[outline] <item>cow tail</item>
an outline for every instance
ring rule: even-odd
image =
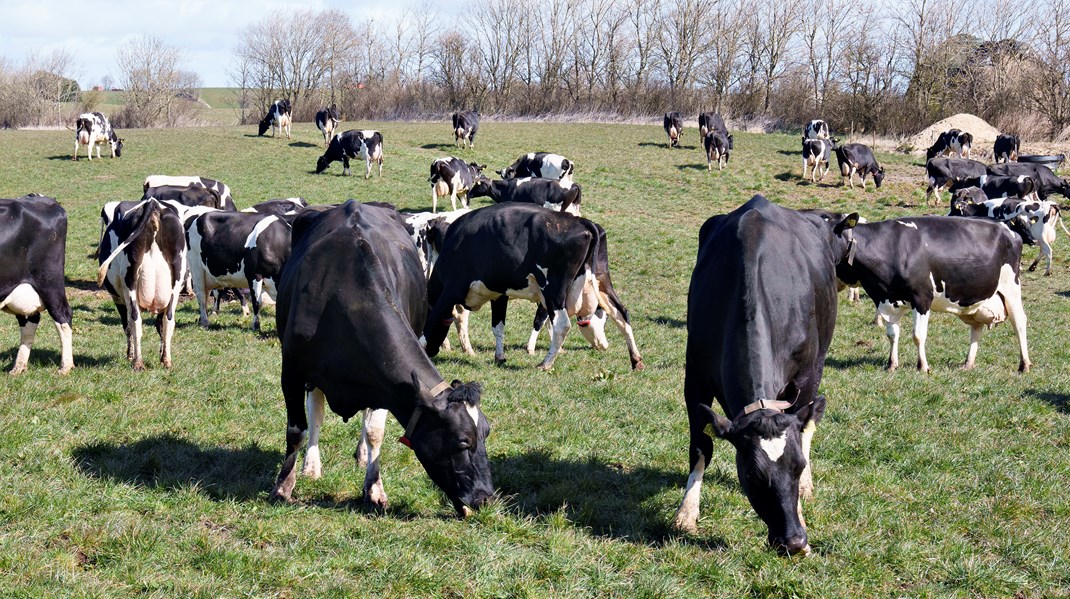
[[[1070,230],[1068,230],[1061,216],[1061,207],[1055,206],[1056,213],[1055,217],[1059,224],[1062,229],[1067,236],[1070,237]]]
[[[580,207],[582,196],[582,190],[579,185],[575,185],[575,194],[569,194],[563,203],[562,202],[561,212],[566,212],[573,205],[577,206],[577,211]]]
[[[584,265],[591,270],[592,274],[594,273],[594,263],[597,257],[600,240],[598,228],[593,222],[587,219],[581,218],[579,219],[592,236],[592,240],[588,247],[588,250],[584,260]]]
[[[103,261],[98,269],[97,278],[97,283],[98,287],[102,287],[111,263],[122,251],[141,235],[147,225],[152,229],[153,235],[160,228],[159,211],[161,207],[158,201],[153,198],[143,203],[150,204],[146,209],[150,211],[148,217],[142,217],[141,221],[137,224],[123,242],[118,245],[107,258]],[[129,210],[126,214],[130,214]]]

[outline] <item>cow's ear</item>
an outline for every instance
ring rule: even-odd
[[[728,419],[714,412],[711,407],[701,403],[698,408],[706,422],[703,429],[704,433],[712,438],[718,438],[725,439],[730,441],[732,422]]]
[[[859,217],[858,213],[851,213],[834,226],[834,234],[841,235],[844,231],[855,228],[859,221]]]
[[[795,414],[800,423],[801,428],[812,424],[816,426],[822,419],[826,408],[827,401],[825,395],[818,395],[812,403],[799,409]]]

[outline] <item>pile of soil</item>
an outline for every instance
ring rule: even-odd
[[[913,147],[914,153],[922,153],[934,143],[941,133],[954,128],[972,134],[974,139],[973,148],[983,148],[991,146],[1000,132],[985,121],[977,116],[966,113],[960,113],[937,122],[906,140],[905,144]]]

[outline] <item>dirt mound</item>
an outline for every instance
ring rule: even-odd
[[[978,149],[991,146],[1000,132],[979,117],[966,113],[960,113],[944,119],[937,122],[906,140],[906,144],[912,146],[915,153],[923,152],[933,144],[942,132],[955,128],[973,135],[973,147]]]

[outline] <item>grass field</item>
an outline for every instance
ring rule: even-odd
[[[0,569],[5,596],[464,596],[1048,597],[1070,595],[1070,343],[1070,274],[1066,239],[1057,241],[1054,276],[1024,273],[1033,372],[1019,377],[1013,331],[1003,324],[984,335],[975,371],[961,372],[969,328],[946,314],[932,319],[928,347],[933,373],[884,372],[887,344],[868,300],[852,305],[843,300],[823,384],[829,407],[813,446],[816,499],[804,506],[813,553],[808,559],[782,559],[765,546],[765,528],[739,491],[730,445],[721,442],[706,476],[698,535],[678,535],[669,527],[687,478],[686,416],[683,407],[685,298],[701,223],[759,193],[791,207],[856,210],[871,220],[926,212],[919,160],[903,156],[879,156],[890,172],[883,189],[862,191],[800,182],[797,136],[740,134],[727,171],[707,173],[694,129],[685,130],[684,149],[669,151],[660,126],[485,123],[474,150],[453,150],[446,124],[344,123],[344,128],[379,127],[387,140],[384,178],[342,177],[337,163],[324,176],[311,175],[323,139],[311,123],[295,125],[292,140],[255,137],[254,127],[127,131],[123,158],[71,162],[71,133],[0,131],[0,198],[36,192],[58,197],[70,217],[66,271],[74,315],[75,371],[58,377],[58,338],[52,325],[41,326],[27,374],[0,378]],[[99,207],[108,200],[138,198],[146,174],[201,174],[228,182],[239,206],[296,194],[316,203],[382,199],[409,210],[429,209],[428,164],[451,152],[500,169],[524,151],[555,150],[575,160],[585,215],[607,228],[614,282],[630,312],[647,370],[631,373],[622,337],[610,330],[610,350],[596,353],[573,331],[551,374],[535,369],[542,357],[523,353],[533,307],[515,302],[507,329],[508,363],[495,368],[488,309],[473,315],[472,330],[477,357],[444,351],[435,361],[445,377],[483,382],[484,410],[493,426],[487,449],[501,500],[465,522],[457,519],[409,450],[394,442],[383,446],[384,481],[392,505],[384,516],[362,510],[362,475],[352,460],[360,425],[329,415],[322,433],[323,479],[298,479],[295,506],[270,506],[265,499],[283,457],[285,416],[278,386],[280,352],[270,308],[260,337],[232,303],[202,331],[192,299],[181,305],[172,371],[148,361],[147,372],[133,373],[124,357],[124,337],[111,301],[94,284]],[[14,317],[0,318],[0,368],[11,368],[18,336]],[[907,333],[899,357],[909,367],[917,355]],[[145,356],[155,355],[158,340],[146,330]],[[392,421],[388,439],[402,433]]]

